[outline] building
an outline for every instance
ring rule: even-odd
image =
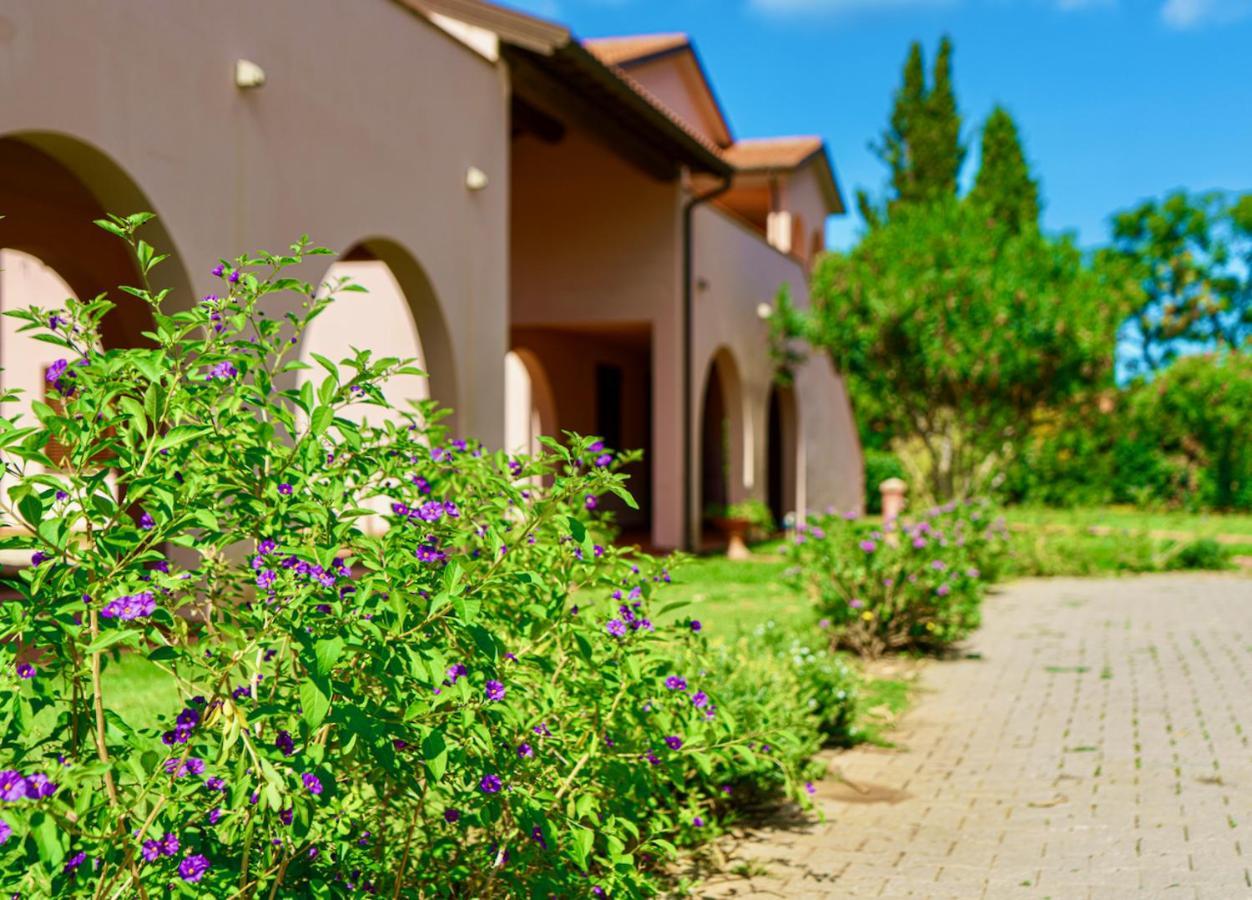
[[[537,431],[599,433],[611,444],[648,451],[634,476],[639,513],[622,512],[627,530],[659,548],[695,543],[706,507],[750,498],[768,501],[776,511],[859,506],[864,476],[847,393],[826,358],[817,354],[800,368],[792,388],[775,386],[761,310],[785,283],[799,305],[807,302],[806,269],[822,245],[823,222],[844,207],[826,151],[818,138],[735,141],[694,46],[681,34],[578,41],[566,28],[478,0],[280,0],[171,5],[160,0],[87,0],[74,4],[0,1],[0,306],[13,308],[68,292],[89,297],[134,278],[124,247],[90,223],[105,212],[155,211],[160,218],[149,239],[173,256],[158,272],[182,303],[214,291],[213,263],[245,250],[281,248],[304,232],[341,253],[332,271],[306,270],[310,279],[350,275],[372,291],[349,295],[306,334],[300,350],[338,357],[351,345],[420,357],[431,377],[395,387],[399,394],[432,397],[455,409],[454,428],[493,445],[530,446]],[[2,384],[40,395],[47,351],[6,324],[0,330]],[[145,312],[122,298],[106,339],[119,343],[139,340]]]

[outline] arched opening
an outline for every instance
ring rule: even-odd
[[[768,402],[767,459],[767,501],[776,525],[782,527],[789,514],[798,512],[800,507],[798,491],[799,449],[797,411],[794,391],[791,387],[774,384],[771,389]]]
[[[699,458],[700,472],[698,512],[706,525],[725,514],[725,508],[743,498],[743,474],[747,435],[744,421],[742,391],[738,368],[728,349],[722,348],[714,356],[706,371],[701,409]]]
[[[527,349],[519,348],[506,354],[505,363],[505,448],[508,453],[538,455],[542,448],[537,440],[542,435],[556,436],[558,419],[552,387],[537,356]]]
[[[136,286],[140,279],[131,251],[122,240],[93,224],[110,213],[160,212],[116,163],[94,148],[61,134],[24,133],[0,139],[0,248],[29,255],[51,269],[75,297],[90,298],[106,292],[116,305],[103,322],[103,337],[107,346],[131,346],[145,342],[141,332],[151,328],[151,316],[143,301],[116,289],[121,285]],[[169,233],[159,218],[143,226],[142,235],[159,252],[171,256],[151,273],[154,288],[170,288],[172,305],[185,308],[194,302],[190,284]],[[24,298],[25,284],[10,280],[5,306],[10,309],[30,305]],[[9,368],[28,365],[17,346],[0,347],[0,363]],[[33,277],[35,270],[25,265],[22,270]]]
[[[397,243],[376,238],[355,245],[328,268],[323,280],[324,290],[335,292],[335,301],[307,328],[301,347],[301,359],[311,362],[313,352],[338,363],[360,350],[370,350],[375,358],[388,357],[415,359],[426,376],[397,376],[382,387],[391,407],[407,411],[412,403],[432,399],[454,412],[445,422],[455,431],[457,400],[456,375],[448,332],[433,286],[418,262]],[[396,414],[362,403],[347,408],[346,416],[375,424]],[[301,372],[300,379],[319,378],[320,366]],[[364,292],[336,290],[345,281],[364,288]]]

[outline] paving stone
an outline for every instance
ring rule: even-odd
[[[831,770],[884,802],[850,802],[834,780],[821,781],[817,797],[827,821],[784,832],[755,831],[739,844],[731,860],[756,859],[768,866],[768,877],[722,878],[695,892],[700,896],[872,897],[1213,898],[1252,897],[1252,581],[1238,576],[1191,574],[1108,580],[1043,580],[1018,582],[987,600],[983,628],[969,643],[976,657],[926,664],[913,708],[891,736],[900,749],[860,748],[824,756]]]

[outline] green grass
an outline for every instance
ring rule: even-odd
[[[1185,533],[1199,537],[1211,537],[1219,535],[1247,536],[1252,547],[1252,514],[1238,514],[1169,512],[1151,512],[1129,507],[1114,506],[1061,509],[1026,507],[1010,508],[1004,513],[1009,524],[1087,529],[1093,527],[1105,527],[1125,531],[1152,531]]]
[[[787,584],[784,575],[787,565],[767,553],[768,547],[756,549],[757,558],[745,561],[733,561],[717,556],[695,557],[675,566],[672,571],[673,582],[659,596],[662,605],[681,600],[689,604],[671,614],[671,618],[694,618],[700,620],[709,637],[731,639],[741,630],[750,630],[770,619],[788,627],[803,629],[812,622],[811,606],[802,594]]]
[[[877,677],[867,679],[862,683],[858,703],[860,718],[858,736],[864,741],[878,746],[889,747],[894,745],[887,736],[897,720],[911,705],[914,684],[910,681],[896,678]]]
[[[133,653],[123,653],[117,661],[106,658],[102,676],[102,684],[106,710],[116,713],[132,728],[168,727],[183,706],[179,693],[172,679],[141,655]],[[52,708],[46,708],[34,717],[33,728],[37,733],[51,731],[55,714]]]

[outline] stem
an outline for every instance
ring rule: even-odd
[[[119,805],[119,800],[111,769],[111,763],[105,737],[105,722],[101,675],[101,653],[97,649],[91,656],[92,686],[96,733],[96,747],[98,759],[106,766],[104,778],[110,805],[115,807]],[[89,611],[90,631],[93,642],[99,637],[99,620],[97,611],[94,607]]]
[[[416,825],[421,811],[421,804],[415,804],[413,815],[410,821],[403,853],[397,872],[392,898],[396,900],[401,896],[403,881],[408,862]]]

